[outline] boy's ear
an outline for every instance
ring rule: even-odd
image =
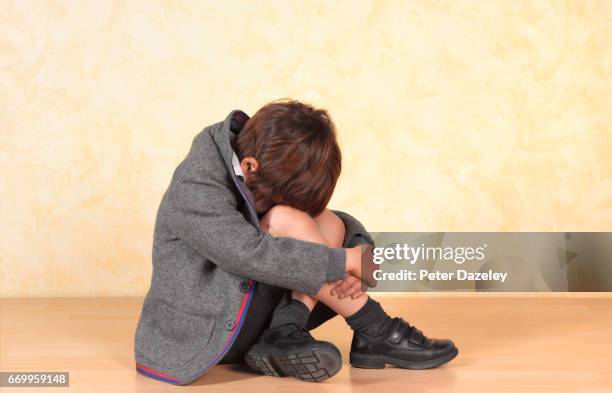
[[[240,164],[243,173],[246,175],[254,173],[258,170],[259,166],[259,164],[255,158],[253,157],[244,157]]]

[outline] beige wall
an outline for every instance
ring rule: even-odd
[[[251,114],[268,101],[280,97],[295,97],[329,109],[337,125],[344,154],[344,171],[331,206],[357,215],[370,230],[383,231],[601,231],[612,230],[612,1],[511,1],[309,2],[266,1],[252,7],[251,2],[37,2],[1,0],[0,35],[0,231],[1,291],[2,296],[141,295],[149,285],[152,229],[157,206],[174,168],[185,154],[194,135],[206,125],[222,120],[231,109],[240,108]]]

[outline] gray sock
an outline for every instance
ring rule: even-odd
[[[362,308],[354,314],[346,318],[346,321],[354,332],[362,333],[369,337],[374,338],[387,334],[392,323],[392,318],[386,314],[379,303],[370,298],[368,300]]]
[[[291,298],[284,304],[276,308],[273,314],[270,324],[270,328],[274,328],[281,325],[291,323],[295,324],[299,327],[305,327],[309,317],[310,311],[305,304],[298,300]]]

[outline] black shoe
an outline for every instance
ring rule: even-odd
[[[388,334],[381,338],[373,339],[365,336],[360,333],[355,333],[352,342],[350,356],[351,366],[363,368],[383,368],[388,364],[401,368],[416,369],[425,369],[437,367],[457,357],[458,351],[452,340],[442,339],[430,339],[423,335],[422,331],[404,321],[400,318],[394,318]]]
[[[258,342],[245,354],[245,359],[248,365],[259,373],[272,376],[293,376],[308,382],[320,382],[333,376],[339,371],[342,365],[341,354],[335,346],[328,342],[315,340],[305,328],[299,328],[294,324],[285,324],[265,331]]]

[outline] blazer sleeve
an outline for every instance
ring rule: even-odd
[[[166,221],[175,235],[183,240],[191,247],[222,269],[240,276],[269,284],[310,294],[316,294],[322,285],[327,282],[342,279],[345,274],[345,265],[346,253],[344,248],[331,248],[324,245],[283,237],[274,237],[249,223],[237,207],[238,198],[229,174],[217,171],[209,172],[205,166],[189,166],[189,156],[177,169],[170,187],[165,197],[169,206]]]

